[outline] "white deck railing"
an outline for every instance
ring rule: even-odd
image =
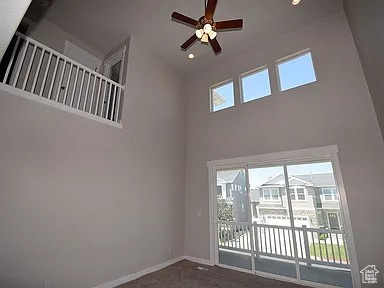
[[[288,260],[295,260],[295,254],[293,234],[294,232],[296,243],[299,262],[303,262],[310,266],[314,264],[350,269],[350,265],[346,242],[346,238],[343,230],[337,230],[313,228],[308,228],[305,226],[292,228],[288,226],[282,226],[253,223],[247,223],[218,221],[218,233],[219,249],[223,249],[251,253],[251,239],[254,239],[255,257],[263,256],[283,259]]]
[[[119,84],[46,46],[26,36],[16,32],[12,42],[14,46],[4,77],[0,79],[0,83],[19,89],[30,94],[32,98],[37,96],[49,101],[49,105],[65,107],[72,111],[79,111],[84,115],[88,115],[92,118],[99,118],[105,121],[117,124],[121,122],[121,114],[124,91],[124,86]]]

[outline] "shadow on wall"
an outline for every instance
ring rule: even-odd
[[[25,19],[26,17],[26,22],[32,22],[29,24],[36,26],[38,25],[40,21],[44,18],[45,15],[52,5],[55,0],[32,0],[32,1],[24,17]],[[32,31],[30,30],[27,32],[29,33]]]

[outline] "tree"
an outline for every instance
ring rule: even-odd
[[[217,209],[218,220],[221,221],[228,221],[233,222],[234,218],[233,213],[233,205],[229,203],[222,199],[220,200],[218,200]]]

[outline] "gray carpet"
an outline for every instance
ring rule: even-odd
[[[166,268],[151,274],[145,276],[123,285],[119,286],[119,288],[141,288],[145,287],[174,288],[206,288],[210,287],[225,288],[254,288],[258,287],[275,288],[300,288],[305,287],[296,284],[288,283],[261,277],[258,276],[222,268],[216,266],[212,267],[198,264],[184,260]],[[198,266],[203,267],[208,269],[208,271],[201,271],[196,269]]]

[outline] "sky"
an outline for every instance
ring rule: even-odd
[[[320,163],[316,163],[297,165],[291,165],[287,166],[288,174],[290,176],[299,175],[312,174],[333,173],[332,165],[331,162],[324,162]],[[260,168],[249,169],[249,177],[251,189],[252,188],[256,187],[266,182],[270,178],[280,174],[285,174],[282,166],[274,167]]]
[[[278,70],[280,77],[280,82],[281,90],[284,91],[290,89],[316,81],[315,71],[314,70],[311,53],[309,52],[289,61],[282,62],[278,66]]]
[[[267,96],[271,95],[271,91],[269,75],[269,69],[265,69],[244,77],[242,79],[243,102],[247,102]]]
[[[224,85],[214,89],[216,92],[225,98],[225,100],[223,104],[219,105],[213,107],[213,112],[215,112],[224,109],[234,106],[234,87],[233,82],[231,82]]]
[[[308,52],[295,58],[283,62],[277,65],[281,89],[283,91],[311,83],[316,81],[316,77],[311,53]],[[244,103],[271,95],[271,88],[268,68],[265,69],[246,76],[241,79],[243,101]],[[213,90],[224,97],[226,101],[223,104],[213,107],[214,112],[234,106],[234,86],[232,81],[216,88]]]

